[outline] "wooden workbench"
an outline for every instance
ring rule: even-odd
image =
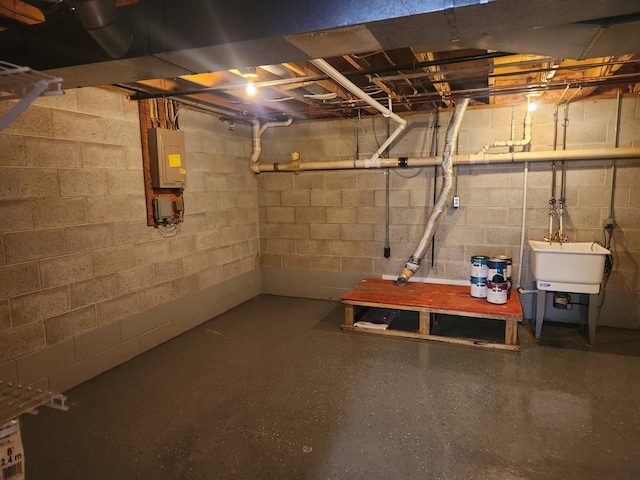
[[[518,322],[522,322],[522,310],[517,294],[511,295],[506,304],[492,304],[483,299],[470,297],[470,287],[452,285],[411,282],[404,286],[398,286],[393,280],[365,279],[342,297],[341,301],[345,306],[345,319],[341,329],[391,336],[414,338],[461,344],[520,351],[517,334]],[[485,319],[501,320],[505,322],[505,334],[504,343],[499,343],[431,334],[431,320],[435,313],[477,318],[479,322]],[[355,326],[357,307],[367,307],[414,311],[419,312],[419,327],[416,332],[388,329],[384,330],[380,329]]]

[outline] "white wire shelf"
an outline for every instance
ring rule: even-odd
[[[34,89],[36,85],[45,83],[47,87],[40,95],[61,95],[64,93],[61,86],[63,79],[32,70],[30,67],[25,67],[16,65],[6,62],[0,60],[0,100],[20,99],[26,95]]]
[[[65,404],[66,400],[66,396],[51,392],[0,381],[0,426],[16,418],[25,413],[37,413],[37,407],[46,406],[60,410],[67,411],[69,407]]]

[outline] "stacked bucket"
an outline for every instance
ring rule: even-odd
[[[475,298],[486,298],[489,303],[500,304],[504,304],[510,296],[511,284],[511,280],[512,258],[505,255],[494,257],[477,255],[471,257],[471,296]]]

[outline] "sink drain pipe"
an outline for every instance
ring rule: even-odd
[[[251,160],[252,164],[258,164],[262,149],[261,142],[261,137],[268,128],[281,126],[285,127],[291,125],[293,120],[290,116],[285,121],[279,122],[268,122],[262,125],[258,119],[254,119],[251,123],[252,127],[252,143],[253,147],[252,151]]]
[[[413,255],[411,256],[397,279],[398,286],[404,286],[419,268],[421,262],[437,228],[440,222],[442,214],[450,201],[452,182],[454,174],[453,163],[453,156],[460,125],[465,112],[470,100],[467,97],[457,104],[447,130],[446,135],[442,163],[443,183],[437,200],[433,207],[424,233]]]

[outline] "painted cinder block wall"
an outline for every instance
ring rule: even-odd
[[[417,245],[433,203],[434,191],[439,191],[441,173],[433,167],[389,171],[390,191],[390,259],[383,258],[386,172],[382,170],[319,171],[298,173],[263,173],[258,175],[263,275],[263,292],[318,298],[338,298],[363,277],[385,275],[396,277]],[[511,254],[518,269],[523,207],[525,167],[524,163],[457,166],[456,189],[462,207],[447,209],[434,239],[434,263],[429,250],[416,277],[468,280],[470,255]],[[599,323],[633,328],[640,327],[640,281],[637,266],[640,259],[640,160],[616,161],[615,216],[618,225],[613,234],[615,265],[607,289]],[[299,152],[303,160],[336,160],[368,157],[386,137],[386,119],[379,118],[294,122],[290,127],[268,129],[262,139],[262,162],[286,162],[293,151]],[[612,161],[567,161],[564,231],[572,241],[603,241],[602,223],[610,214]],[[617,100],[613,98],[571,103],[566,137],[568,150],[613,147],[615,140]],[[469,108],[462,122],[458,143],[459,154],[476,153],[490,141],[509,140],[513,115],[517,139],[522,137],[525,107]],[[527,170],[525,239],[540,239],[548,229],[549,200],[551,196],[551,162],[530,163]],[[435,117],[432,113],[406,116],[409,123],[405,134],[391,149],[390,156],[430,156]],[[640,96],[626,96],[622,102],[619,147],[640,146]],[[532,150],[552,150],[555,104],[542,104],[533,114]],[[529,248],[525,241],[520,285],[533,287]],[[437,155],[441,155],[450,112],[439,114],[437,133]],[[564,108],[559,108],[558,149],[562,149]]]
[[[248,168],[251,145],[251,128],[238,123],[232,132],[213,115],[182,109],[178,118],[187,142],[188,186],[185,192],[185,221],[176,237],[166,238],[146,224],[137,105],[120,94],[98,88],[68,90],[64,96],[39,99],[0,135],[0,379],[62,392],[261,293],[337,299],[364,276],[396,275],[415,247],[440,180],[433,167],[389,172],[391,191],[391,259],[383,258],[385,171],[306,172],[301,174],[252,174]],[[523,164],[459,166],[457,188],[462,207],[448,210],[436,235],[434,268],[427,257],[418,277],[461,279],[468,277],[468,257],[472,254],[508,253],[517,258],[522,211]],[[638,252],[640,248],[640,162],[619,160],[615,200],[617,227],[614,234],[616,266],[608,286],[602,318],[604,323],[638,327]],[[384,138],[387,129],[383,118],[293,123],[292,127],[268,129],[263,138],[263,161],[284,161],[297,149],[304,159],[344,159],[368,156]],[[589,240],[601,238],[600,224],[608,215],[611,162],[586,162],[569,164],[566,229],[572,239]],[[589,148],[614,145],[615,99],[575,103],[571,107],[568,148]],[[460,153],[475,152],[488,141],[508,138],[512,108],[470,109],[462,125],[459,143]],[[530,164],[527,197],[527,237],[538,237],[546,230],[550,184],[550,164]],[[434,119],[432,114],[410,115],[408,132],[393,148],[391,155],[423,155],[429,152]],[[624,98],[620,146],[640,146],[640,109],[637,97]],[[534,115],[533,149],[550,149],[553,106],[543,106]],[[438,120],[439,155],[450,114],[444,111]],[[525,249],[523,282],[531,281],[529,252]],[[515,117],[520,123],[524,112],[516,109]],[[12,105],[2,102],[0,115]]]
[[[166,239],[157,229],[147,226],[137,104],[119,93],[95,88],[68,90],[64,96],[39,98],[10,127],[0,132],[0,345],[0,379],[60,392],[127,360],[260,293],[257,180],[248,169],[246,160],[252,148],[250,127],[239,125],[233,135],[215,116],[184,109],[179,112],[180,128],[185,132],[188,185],[184,193],[185,219],[177,235]],[[4,102],[0,104],[0,115],[13,104]]]

